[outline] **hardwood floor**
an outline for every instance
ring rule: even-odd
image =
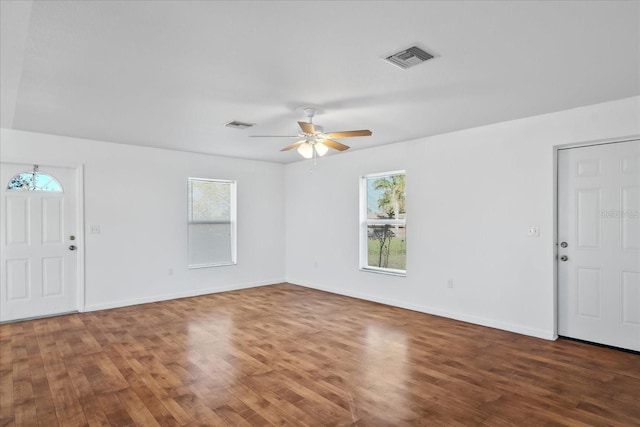
[[[419,425],[439,426],[640,425],[640,355],[565,340],[547,341],[286,284],[115,309],[0,325],[0,426],[94,426],[183,426],[201,425],[386,426]]]

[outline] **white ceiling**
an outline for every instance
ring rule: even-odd
[[[1,126],[13,129],[285,163],[302,159],[294,151],[282,153],[279,149],[293,140],[248,137],[257,134],[296,135],[298,120],[306,120],[301,107],[312,105],[320,109],[314,121],[330,131],[370,128],[374,136],[339,140],[355,150],[632,96],[640,94],[640,1],[439,2],[355,1],[1,1]],[[410,70],[399,70],[381,58],[416,44],[437,57]],[[230,119],[257,123],[252,129],[240,130],[223,127]]]

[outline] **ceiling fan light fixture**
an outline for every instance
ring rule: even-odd
[[[321,142],[317,142],[314,146],[318,156],[324,156],[328,151],[328,147]]]
[[[301,155],[307,159],[312,159],[314,150],[313,145],[307,142],[306,142],[298,146],[297,152]]]

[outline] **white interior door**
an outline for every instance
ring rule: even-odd
[[[0,169],[1,201],[0,211],[2,216],[0,231],[2,244],[0,284],[0,322],[76,311],[78,302],[77,287],[77,248],[76,187],[75,170],[66,168],[40,167],[35,181],[40,188],[44,186],[44,190],[33,191],[26,189],[8,189],[8,183],[15,177],[19,177],[25,188],[29,186],[29,176],[19,174],[33,171],[33,165],[2,164]],[[54,178],[60,185],[49,181],[47,175]]]
[[[558,330],[559,335],[640,351],[640,140],[560,150],[558,156]]]

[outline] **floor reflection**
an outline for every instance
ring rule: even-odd
[[[187,328],[188,341],[186,351],[187,360],[191,377],[195,383],[206,381],[208,387],[225,388],[233,385],[237,365],[233,362],[235,350],[233,339],[234,320],[230,315],[217,315],[206,319],[193,320],[188,323]]]
[[[380,407],[392,409],[396,413],[410,413],[410,408],[409,396],[403,391],[405,383],[410,380],[408,376],[408,348],[406,332],[400,328],[381,324],[369,324],[366,328],[366,348],[363,366],[365,381],[368,385],[367,389]]]

